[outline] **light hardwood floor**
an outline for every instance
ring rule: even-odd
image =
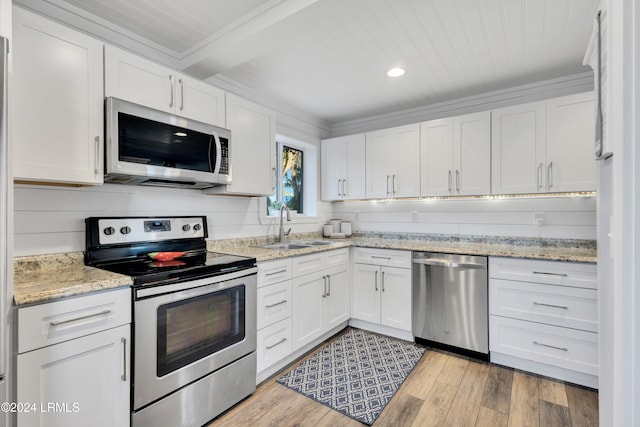
[[[492,427],[507,426],[519,427],[524,426],[560,426],[583,427],[598,425],[598,397],[597,392],[557,381],[435,350],[428,350],[376,421],[373,426],[488,426]],[[208,427],[255,426],[305,426],[322,427],[362,426],[362,424],[275,382],[275,378],[301,362],[297,362],[275,377],[261,384],[253,395],[243,401],[211,423]]]

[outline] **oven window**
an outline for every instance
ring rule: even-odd
[[[216,155],[216,148],[211,135],[119,112],[118,117],[119,138],[119,161],[138,163],[148,165],[208,172],[213,172]]]
[[[245,286],[241,285],[229,289],[167,304],[158,307],[157,314],[157,376],[161,377],[169,373],[238,342],[242,341],[245,336]]]

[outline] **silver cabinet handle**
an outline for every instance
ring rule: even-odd
[[[269,273],[265,273],[265,276],[270,276],[287,272],[287,270],[286,269],[282,269],[274,272]]]
[[[170,93],[170,100],[169,107],[172,108],[173,108],[174,104],[174,76],[172,75],[169,76],[171,88]]]
[[[382,292],[385,292],[385,279],[384,281],[385,276],[385,272],[383,271],[382,270],[381,277],[381,286]]]
[[[537,184],[537,190],[539,191],[541,190],[543,186],[542,179],[542,172],[543,164],[542,162],[538,165],[537,172],[536,180]]]
[[[271,308],[275,307],[279,305],[285,304],[287,301],[288,300],[283,300],[279,302],[273,304],[265,305],[265,308]]]
[[[342,181],[342,188],[343,196],[347,196],[347,181],[348,180],[344,179]]]
[[[536,306],[540,306],[556,308],[567,310],[568,310],[569,307],[568,306],[552,305],[554,304],[539,303],[535,301],[532,303]]]
[[[563,277],[568,277],[568,274],[560,273],[544,272],[538,271],[534,271],[531,273],[541,275],[547,275]]]
[[[391,257],[385,256],[378,256],[372,255],[371,258],[374,259],[380,259],[391,260]]]
[[[396,193],[396,174],[392,175],[392,194],[395,195]]]
[[[533,341],[533,344],[536,345],[554,349],[567,352],[568,350],[568,348],[549,345],[535,341]]]
[[[551,189],[553,185],[553,162],[550,162],[547,169],[547,180],[548,190],[552,190]]]
[[[459,195],[460,189],[460,175],[459,170],[457,170],[455,171],[456,175],[456,191]]]
[[[101,137],[97,136],[94,139],[95,148],[94,163],[94,174],[97,176],[99,173],[99,167],[100,167],[99,163],[100,150],[100,138]]]
[[[323,284],[323,292],[322,296],[323,298],[327,297],[327,280],[326,276],[322,276]]]
[[[59,326],[65,324],[74,322],[100,316],[107,315],[112,311],[108,309],[97,313],[90,314],[83,316],[65,320],[59,321],[50,321],[50,326]]]
[[[338,186],[337,189],[338,190],[337,193],[338,196],[342,196],[341,191],[341,181],[339,178],[337,181]]]
[[[375,274],[375,278],[374,283],[375,291],[378,291],[378,271],[376,271]]]
[[[327,275],[327,294],[325,295],[330,296],[331,294],[331,284],[330,275]]]
[[[126,382],[127,380],[127,374],[126,376],[127,368],[127,342],[126,338],[122,337],[121,341],[123,345],[123,373],[121,377],[122,381]]]
[[[274,166],[272,169],[272,189],[275,190],[277,178],[276,180],[276,169]]]
[[[287,338],[282,338],[281,340],[270,346],[269,346],[264,347],[268,350],[269,350],[287,341]]]
[[[180,110],[181,112],[184,108],[184,84],[182,79],[179,79],[179,81],[181,92],[181,101]]]
[[[390,192],[389,189],[389,180],[390,176],[388,174],[386,177],[386,192],[388,196]]]
[[[450,169],[448,172],[448,190],[450,194],[452,191],[452,172]]]

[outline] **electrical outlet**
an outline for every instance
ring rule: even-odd
[[[545,218],[544,217],[544,212],[534,212],[533,215],[533,224],[539,226],[543,225],[544,223]]]

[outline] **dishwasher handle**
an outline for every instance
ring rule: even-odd
[[[438,266],[452,268],[484,269],[487,268],[485,264],[476,263],[454,262],[445,259],[429,258],[414,258],[412,263],[418,264],[434,266]]]

